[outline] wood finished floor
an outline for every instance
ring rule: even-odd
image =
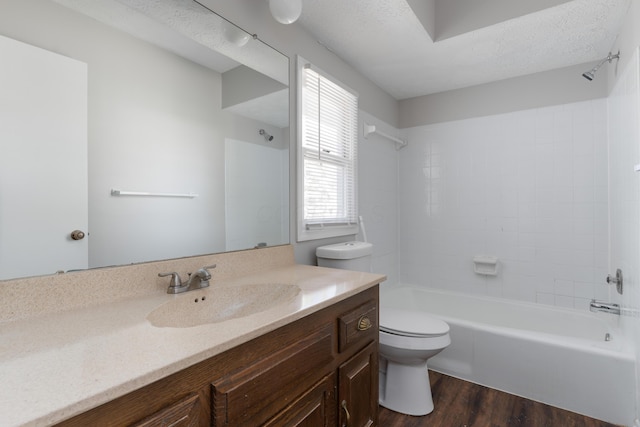
[[[614,427],[614,425],[513,395],[461,380],[429,370],[435,409],[432,413],[423,417],[416,417],[400,414],[381,407],[379,413],[379,427],[502,427],[506,426],[531,427]]]

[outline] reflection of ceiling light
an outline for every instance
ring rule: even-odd
[[[272,16],[279,22],[283,24],[290,24],[296,21],[300,17],[302,9],[302,0],[269,0],[269,6]]]
[[[247,43],[251,37],[251,35],[243,30],[234,25],[230,23],[224,22],[224,35],[225,39],[234,45],[241,47],[247,44]]]

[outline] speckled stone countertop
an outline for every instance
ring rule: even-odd
[[[62,304],[64,309],[55,308],[61,292],[54,290],[48,297],[32,302],[39,308],[36,312],[20,291],[21,281],[0,281],[0,292],[13,288],[13,297],[20,301],[0,303],[0,309],[14,306],[13,317],[0,322],[0,425],[4,427],[50,425],[69,418],[162,378],[365,290],[386,279],[381,275],[346,271],[294,264],[291,248],[238,252],[243,261],[235,264],[234,272],[223,273],[217,278],[214,270],[210,287],[177,295],[166,294],[166,283],[151,286],[146,293],[137,289],[134,295],[107,298],[101,288],[123,271],[99,272],[95,289],[100,298],[78,297],[75,304]],[[147,317],[157,308],[180,299],[194,299],[205,297],[211,302],[222,288],[261,284],[285,284],[298,286],[300,291],[274,306],[258,313],[221,322],[181,328],[153,326]],[[224,254],[207,259],[183,260],[201,266],[212,261],[236,262]],[[30,286],[53,286],[50,278],[39,278],[43,283],[30,282]],[[156,262],[134,267],[159,272]],[[255,256],[270,259],[261,268]],[[85,280],[92,280],[93,274],[87,271]],[[58,285],[63,287],[67,284],[63,279]],[[24,311],[14,309],[24,304]]]

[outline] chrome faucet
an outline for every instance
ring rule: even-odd
[[[175,294],[185,292],[192,290],[204,288],[209,286],[209,280],[211,279],[211,275],[208,269],[212,269],[216,267],[216,264],[198,269],[195,273],[189,273],[189,278],[186,284],[182,285],[182,280],[177,272],[163,273],[158,274],[159,277],[164,277],[171,276],[171,280],[166,293]]]
[[[603,312],[618,315],[620,315],[620,307],[618,304],[602,302],[603,301],[597,301],[593,298],[590,303],[590,311],[595,312]]]

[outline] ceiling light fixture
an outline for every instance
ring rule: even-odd
[[[250,34],[238,27],[233,24],[223,21],[223,33],[226,40],[232,44],[241,47],[245,46],[251,38]]]
[[[302,0],[269,0],[269,6],[271,13],[275,20],[283,24],[290,24],[296,21],[300,17],[302,10]]]

